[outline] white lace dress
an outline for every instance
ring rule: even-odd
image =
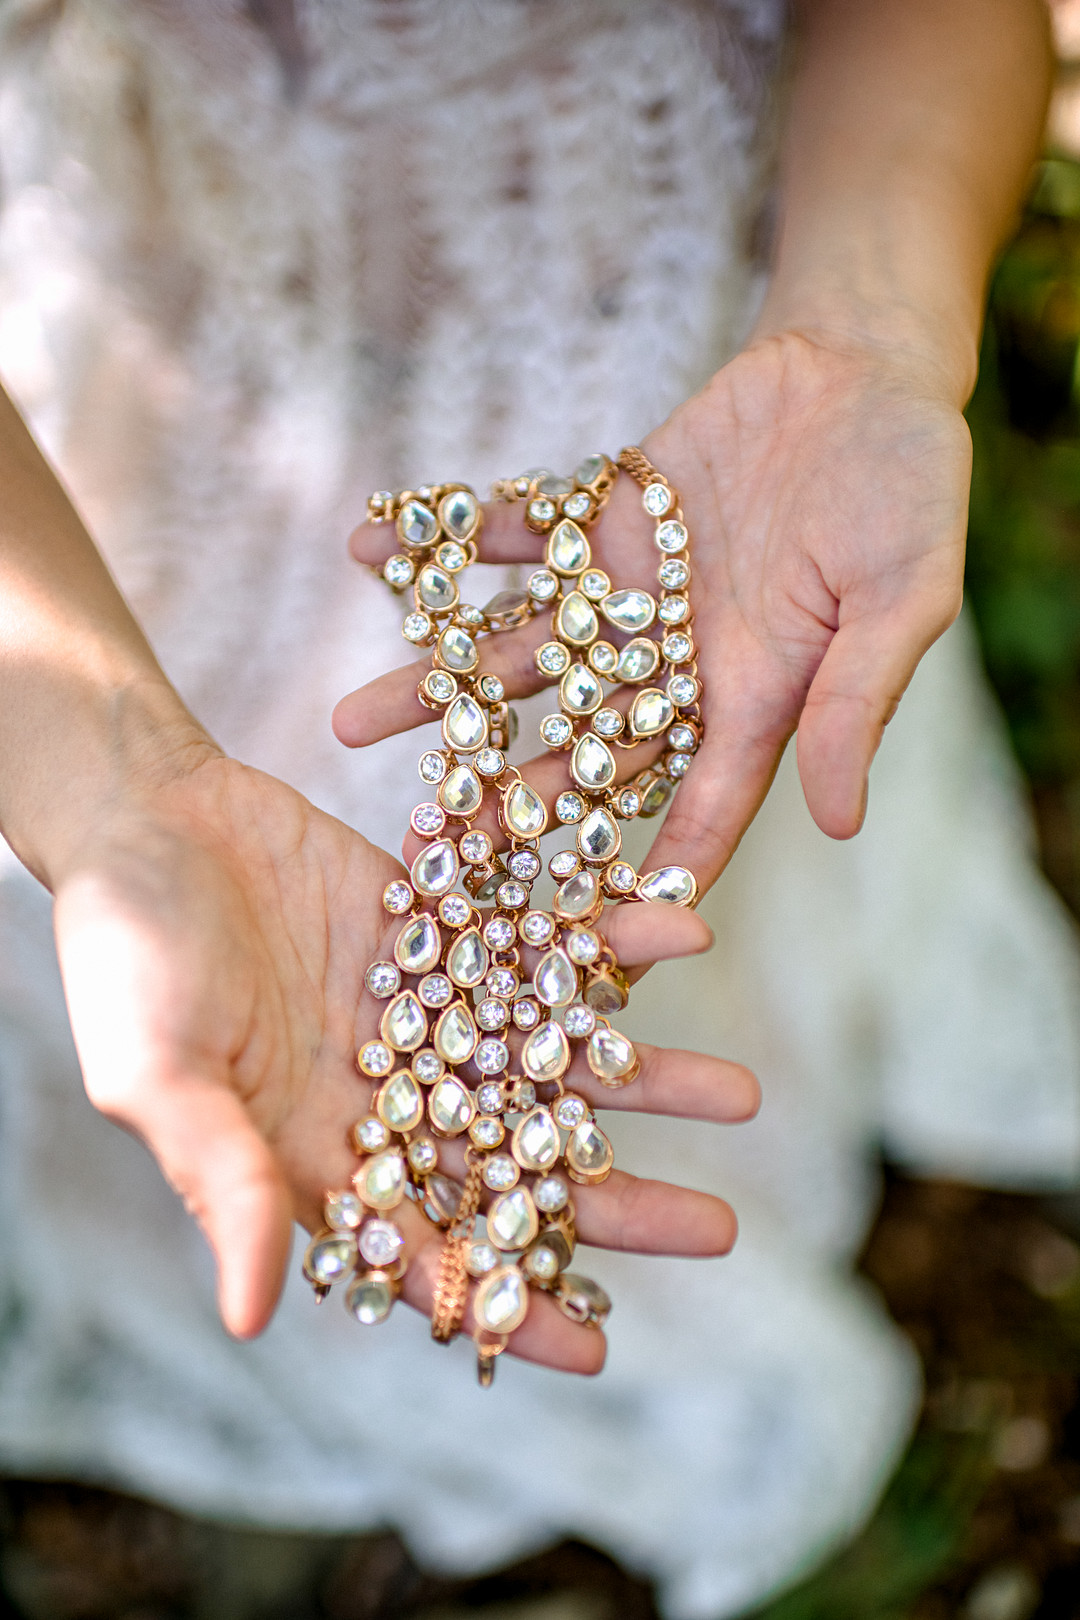
[[[297,1276],[265,1338],[238,1346],[216,1324],[207,1254],[143,1149],[94,1114],[82,1096],[53,956],[47,898],[9,856],[0,874],[0,1462],[7,1469],[108,1481],[202,1513],[298,1527],[397,1526],[427,1563],[476,1570],[572,1532],[656,1578],[669,1614],[693,1620],[736,1612],[829,1548],[866,1514],[906,1435],[918,1387],[914,1359],[875,1301],[844,1269],[873,1208],[878,1144],[906,1164],[1020,1186],[1069,1183],[1080,1164],[1078,974],[1070,927],[1032,866],[1014,775],[962,625],[926,659],[875,764],[868,826],[852,845],[833,845],[812,827],[789,766],[705,910],[719,941],[709,958],[652,975],[635,993],[629,1030],[750,1060],[766,1086],[760,1119],[728,1133],[675,1122],[658,1131],[618,1116],[612,1129],[623,1164],[721,1191],[738,1206],[743,1234],[732,1258],[712,1263],[589,1256],[615,1299],[608,1370],[594,1383],[509,1364],[490,1393],[475,1390],[466,1347],[437,1352],[410,1312],[366,1333],[335,1309],[316,1311]],[[333,742],[327,716],[338,695],[403,657],[397,604],[344,556],[344,539],[369,489],[447,476],[487,479],[637,440],[730,354],[746,324],[768,159],[768,96],[783,25],[777,0],[297,0],[294,13],[270,0],[0,0],[0,369],[55,459],[180,692],[222,743],[355,822],[363,763]],[[361,830],[394,849],[417,788],[414,735],[375,752],[386,790]]]

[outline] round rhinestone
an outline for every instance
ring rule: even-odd
[[[511,1106],[516,1111],[526,1111],[532,1109],[536,1102],[536,1090],[535,1085],[532,1081],[522,1080],[514,1088],[511,1100]]]
[[[580,795],[571,791],[566,791],[558,796],[555,806],[555,812],[558,819],[565,823],[574,823],[580,820],[585,814],[585,803]]]
[[[539,858],[532,850],[517,851],[508,861],[508,868],[512,876],[525,882],[530,882],[537,877],[541,869],[541,863]]]
[[[593,729],[600,735],[604,737],[615,737],[623,730],[625,722],[623,715],[613,708],[602,708],[597,712],[592,721]]]
[[[521,998],[514,1003],[512,1011],[513,1021],[516,1027],[524,1031],[534,1029],[539,1020],[540,1016],[540,1006],[530,998]]]
[[[410,559],[402,554],[395,554],[388,559],[383,568],[383,576],[387,583],[396,588],[400,589],[410,583],[414,576],[414,566]]]
[[[401,974],[396,965],[388,962],[375,962],[368,970],[365,976],[365,983],[370,993],[381,1000],[395,994],[400,986]]]
[[[491,1032],[501,1028],[507,1023],[509,1016],[509,1011],[505,1003],[501,999],[494,997],[486,997],[477,1005],[475,1013],[476,1021],[481,1028]]]
[[[626,819],[630,819],[637,815],[641,807],[641,795],[634,787],[627,787],[620,792],[617,802],[619,815]]]
[[[506,968],[497,968],[488,974],[486,981],[486,987],[490,995],[507,1002],[511,1000],[519,986],[519,981],[516,973]]]
[[[493,917],[487,924],[484,930],[484,941],[493,949],[500,950],[507,949],[513,942],[516,932],[514,924],[510,919],[499,917]]]
[[[688,583],[690,576],[690,567],[684,560],[679,558],[670,557],[665,559],[658,569],[658,579],[661,585],[667,589],[678,590],[682,588]]]
[[[538,569],[530,577],[527,587],[530,596],[535,600],[543,602],[551,601],[557,594],[559,590],[559,583],[557,577],[547,569]]]
[[[629,892],[633,890],[637,880],[637,874],[632,866],[624,862],[616,862],[608,869],[607,880],[611,887],[620,892]]]
[[[445,758],[441,753],[434,751],[428,751],[421,755],[418,764],[419,773],[423,781],[431,785],[436,785],[443,780],[449,768]]]
[[[503,684],[499,678],[491,674],[485,674],[481,679],[479,685],[482,696],[490,703],[498,703],[504,700],[505,692]]]
[[[437,547],[436,558],[441,567],[449,572],[454,573],[460,571],[465,565],[468,559],[467,554],[462,546],[457,541],[448,541]]]
[[[589,512],[592,503],[589,495],[583,491],[578,491],[566,497],[563,503],[562,509],[565,515],[573,519],[578,519],[586,516]]]
[[[642,498],[645,509],[652,517],[661,517],[670,509],[672,502],[672,492],[664,483],[654,482],[647,485]]]
[[[438,1157],[435,1145],[426,1139],[418,1139],[410,1143],[407,1153],[409,1163],[414,1172],[423,1175],[432,1171],[436,1166]]]
[[[471,1276],[479,1278],[495,1269],[501,1263],[498,1251],[489,1243],[481,1241],[471,1244],[466,1259],[466,1268]]]
[[[664,623],[671,624],[681,623],[687,618],[689,611],[689,603],[687,598],[677,595],[670,595],[662,598],[658,609],[659,617]]]
[[[489,1115],[483,1115],[473,1121],[469,1132],[472,1142],[477,1146],[490,1149],[498,1146],[505,1137],[505,1129],[500,1120]]]
[[[423,686],[426,693],[432,700],[441,703],[448,702],[455,694],[457,690],[457,683],[452,676],[442,671],[433,671],[424,678]]]
[[[669,774],[677,780],[683,778],[689,770],[692,760],[690,755],[679,751],[668,756],[666,767]]]
[[[353,1127],[352,1136],[354,1144],[359,1151],[369,1153],[378,1153],[388,1145],[390,1140],[390,1131],[383,1121],[377,1117],[371,1116],[359,1122]]]
[[[685,706],[694,702],[698,696],[699,688],[698,683],[694,677],[680,674],[672,676],[667,685],[668,694],[674,703]]]
[[[554,1250],[546,1244],[541,1244],[531,1250],[526,1257],[524,1263],[529,1275],[541,1282],[549,1281],[559,1275],[560,1261]]]
[[[413,904],[414,896],[412,888],[401,880],[396,880],[388,884],[384,890],[382,899],[384,908],[393,915],[401,915],[408,911]]]
[[[659,549],[666,553],[680,552],[688,545],[688,534],[684,525],[680,522],[671,520],[658,524],[655,533],[655,542]]]
[[[358,1245],[360,1254],[369,1265],[380,1267],[392,1266],[401,1255],[404,1248],[404,1236],[399,1227],[392,1221],[376,1218],[367,1221],[360,1232]]]
[[[364,1072],[372,1076],[380,1076],[389,1072],[392,1064],[392,1055],[386,1045],[381,1042],[370,1042],[363,1047],[359,1055],[360,1065]]]
[[[479,1043],[474,1056],[476,1066],[482,1073],[495,1074],[503,1072],[509,1066],[509,1050],[503,1041],[493,1038],[486,1038]]]
[[[535,662],[540,673],[554,676],[558,676],[568,669],[571,661],[568,649],[561,642],[548,642],[536,650]]]
[[[542,739],[550,746],[561,747],[573,736],[573,728],[569,719],[561,714],[550,714],[541,721],[539,729]]]
[[[410,819],[414,831],[421,836],[434,836],[441,832],[445,822],[445,814],[437,804],[424,803],[415,808]]]
[[[339,1191],[327,1194],[324,1204],[324,1217],[328,1226],[337,1231],[345,1231],[357,1228],[362,1223],[364,1211],[361,1201],[353,1191]]]
[[[513,880],[500,884],[497,893],[498,903],[507,908],[516,908],[528,903],[528,891],[523,884]]]
[[[611,583],[608,575],[601,570],[590,570],[581,577],[579,584],[582,593],[594,601],[599,601],[611,591]]]
[[[548,1176],[537,1182],[533,1190],[534,1201],[539,1209],[548,1214],[558,1213],[566,1206],[569,1196],[569,1191],[565,1182],[559,1176]]]
[[[453,987],[447,977],[440,973],[431,973],[424,977],[418,985],[418,996],[423,1005],[432,1008],[440,1008],[448,1004],[453,995]]]
[[[546,943],[552,936],[554,929],[554,920],[550,915],[542,911],[530,911],[521,919],[521,934],[530,944],[539,945]]]
[[[495,777],[499,776],[505,768],[505,757],[500,749],[486,748],[479,751],[475,757],[475,767],[482,776]]]
[[[483,832],[470,832],[461,839],[459,847],[462,858],[468,863],[476,865],[483,865],[490,859],[492,852],[492,841],[489,835]]]
[[[667,735],[667,741],[671,747],[687,752],[691,752],[695,749],[697,742],[697,735],[691,727],[681,724],[677,724],[670,729]]]
[[[566,947],[567,953],[573,961],[579,965],[588,965],[595,961],[600,951],[600,942],[598,936],[590,930],[576,930],[570,934]]]
[[[481,1112],[487,1114],[498,1114],[502,1112],[504,1104],[504,1094],[502,1084],[488,1081],[480,1085],[476,1095],[477,1105]]]
[[[556,509],[552,501],[544,497],[538,497],[530,502],[528,506],[528,514],[535,522],[544,523],[551,521],[555,517]]]
[[[416,1078],[426,1084],[430,1084],[437,1080],[443,1072],[443,1061],[434,1050],[427,1048],[415,1053],[412,1060],[412,1068]]]
[[[575,1038],[585,1038],[592,1034],[596,1024],[595,1015],[590,1007],[579,1005],[568,1009],[565,1015],[564,1024],[567,1034]]]
[[[558,851],[548,862],[548,872],[555,878],[561,880],[571,876],[580,868],[580,859],[576,852],[572,850]]]
[[[662,643],[662,651],[664,658],[673,663],[679,663],[687,661],[691,657],[693,650],[693,642],[688,636],[681,632],[675,632],[665,637]]]
[[[494,1154],[484,1166],[483,1178],[486,1185],[494,1191],[505,1191],[517,1184],[519,1177],[519,1167],[508,1154]]]
[[[575,1128],[586,1117],[587,1107],[583,1099],[573,1094],[567,1094],[559,1099],[554,1109],[555,1118],[560,1127],[569,1130]]]
[[[439,917],[449,927],[458,928],[464,926],[471,916],[471,908],[467,900],[459,894],[453,893],[442,898],[439,905]]]
[[[407,615],[402,624],[402,635],[411,642],[418,643],[424,641],[432,629],[432,622],[426,614],[417,612]]]
[[[589,650],[589,661],[594,670],[600,674],[609,675],[615,668],[618,662],[618,654],[615,648],[610,643],[602,641],[594,644]]]

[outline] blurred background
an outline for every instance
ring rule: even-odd
[[[1080,1196],[1044,1199],[981,1192],[957,1184],[909,1180],[887,1171],[885,1200],[860,1265],[924,1360],[926,1399],[914,1441],[872,1520],[848,1550],[748,1620],[1070,1620],[1080,1616]],[[1044,159],[1022,225],[995,274],[978,387],[968,411],[975,451],[967,590],[988,673],[1005,710],[1015,751],[1028,777],[1043,866],[1073,912],[1080,919],[1080,0],[1054,6],[1060,67]],[[654,1620],[652,1592],[594,1549],[572,1542],[484,1579],[455,1583],[426,1575],[393,1533],[321,1538],[212,1527],[103,1490],[12,1479],[0,1481],[0,1615],[33,1620],[554,1620]]]

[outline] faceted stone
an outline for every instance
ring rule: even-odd
[[[579,965],[588,965],[595,961],[601,949],[601,942],[599,937],[592,929],[579,929],[572,932],[566,942],[566,950],[572,961]]]
[[[577,833],[578,848],[585,860],[605,862],[614,858],[621,848],[621,833],[613,817],[603,808],[594,808],[578,826]]]
[[[400,1052],[410,1052],[422,1045],[427,1035],[427,1019],[425,1011],[415,994],[410,990],[404,990],[389,1003],[383,1015],[380,1026],[381,1038],[391,1047]]]
[[[422,913],[407,922],[399,934],[394,947],[395,960],[404,972],[420,975],[428,972],[438,963],[441,952],[441,936],[435,923],[427,913]]]
[[[468,1129],[475,1112],[473,1100],[469,1092],[461,1082],[452,1076],[446,1076],[437,1083],[428,1097],[428,1113],[433,1126],[444,1136],[455,1136]]]
[[[474,494],[467,490],[454,490],[445,495],[439,505],[439,516],[445,531],[459,541],[466,541],[471,537],[479,519],[479,504]]]
[[[564,1273],[559,1280],[557,1292],[557,1302],[564,1313],[572,1320],[581,1324],[597,1327],[601,1326],[610,1313],[611,1305],[610,1298],[604,1290],[591,1279],[578,1274]]]
[[[566,670],[570,661],[569,650],[561,642],[547,642],[537,649],[533,658],[538,670],[542,675],[558,676]]]
[[[530,1192],[525,1188],[520,1186],[494,1199],[487,1213],[488,1235],[493,1243],[502,1250],[524,1249],[537,1236],[538,1226],[537,1214]]]
[[[614,778],[616,766],[612,752],[600,738],[587,734],[579,739],[571,755],[571,772],[575,780],[584,788],[597,789],[607,786]]]
[[[585,803],[580,794],[574,791],[567,791],[560,794],[556,800],[556,817],[565,824],[574,824],[584,816],[586,808]]]
[[[442,726],[443,737],[448,747],[460,752],[474,752],[484,747],[488,738],[488,723],[485,713],[473,698],[466,694],[459,694],[445,711]]]
[[[478,1037],[474,1022],[467,1009],[460,1003],[454,1003],[440,1017],[435,1027],[434,1042],[436,1051],[445,1062],[455,1067],[467,1061],[474,1051]]]
[[[603,698],[603,689],[599,680],[587,664],[575,663],[567,670],[560,685],[560,703],[571,714],[590,714],[599,707]]]
[[[533,1247],[524,1258],[523,1265],[527,1274],[541,1282],[549,1281],[558,1275],[560,1267],[558,1258],[552,1246],[545,1243]]]
[[[660,653],[657,644],[648,638],[637,638],[626,644],[619,655],[615,672],[621,681],[637,682],[649,678],[658,668],[660,661]]]
[[[596,733],[606,739],[618,736],[624,730],[625,722],[623,715],[613,708],[608,707],[598,710],[593,719],[593,728]]]
[[[586,597],[578,591],[572,591],[560,603],[555,620],[555,632],[565,641],[575,646],[586,646],[596,637],[599,627],[596,611]]]
[[[514,1132],[511,1146],[514,1157],[525,1171],[543,1171],[549,1169],[558,1159],[560,1151],[560,1136],[551,1115],[546,1108],[537,1108],[523,1119]]]
[[[351,1140],[359,1153],[374,1153],[380,1151],[389,1145],[390,1137],[389,1130],[382,1120],[375,1116],[370,1116],[354,1124],[351,1131]]]
[[[570,739],[573,733],[571,723],[564,714],[551,714],[542,720],[539,728],[541,737],[549,746],[558,748],[564,746]]]
[[[562,916],[573,918],[587,915],[592,911],[600,897],[600,892],[597,876],[592,872],[587,870],[578,873],[562,884],[556,892],[554,902],[555,909]]]
[[[496,1249],[489,1243],[482,1241],[471,1244],[466,1259],[466,1269],[473,1278],[480,1278],[492,1271],[499,1265],[501,1257]]]
[[[606,459],[603,455],[593,454],[583,460],[575,471],[575,480],[581,484],[592,484],[604,470]]]
[[[412,1070],[416,1078],[425,1084],[430,1084],[440,1077],[443,1071],[443,1061],[432,1049],[428,1048],[414,1054],[412,1061]]]
[[[479,1284],[473,1306],[474,1317],[478,1326],[496,1334],[510,1334],[524,1321],[529,1305],[529,1290],[525,1279],[515,1267],[500,1267],[484,1278]]]
[[[345,1297],[346,1307],[361,1325],[370,1326],[377,1325],[387,1318],[393,1306],[395,1295],[392,1283],[385,1277],[376,1274],[358,1277],[347,1289]]]
[[[665,777],[659,776],[646,789],[639,814],[645,817],[650,817],[655,815],[664,808],[670,797],[674,787]]]
[[[355,1193],[347,1191],[329,1192],[324,1202],[324,1217],[328,1226],[339,1232],[349,1231],[359,1226],[363,1215],[363,1208]]]
[[[520,1173],[517,1163],[506,1154],[493,1154],[484,1166],[483,1177],[486,1186],[495,1191],[502,1192],[512,1187],[517,1183]],[[488,1120],[483,1123],[494,1125],[495,1121]]]
[[[643,496],[643,504],[647,512],[654,517],[661,517],[669,510],[672,500],[672,493],[666,485],[658,482],[653,482],[646,487]]]
[[[434,541],[438,531],[438,521],[434,512],[419,501],[412,500],[404,503],[396,521],[397,532],[404,543],[414,547],[422,547],[430,544]]]
[[[432,842],[417,855],[411,870],[412,881],[417,890],[428,896],[440,896],[452,888],[458,876],[459,866],[456,848],[450,839],[441,839]]]
[[[568,1041],[562,1026],[550,1021],[541,1025],[528,1035],[522,1049],[521,1058],[522,1066],[531,1079],[542,1082],[557,1079],[565,1072],[570,1060],[570,1050]]]
[[[425,1196],[424,1210],[439,1224],[449,1224],[456,1216],[460,1205],[463,1188],[460,1183],[439,1173],[427,1175],[424,1186]]]
[[[503,794],[501,808],[503,824],[511,835],[523,838],[534,838],[542,834],[547,824],[547,810],[542,799],[529,784],[519,779],[506,788]]]
[[[418,1175],[427,1175],[434,1169],[438,1161],[437,1150],[433,1143],[425,1139],[415,1139],[410,1144],[407,1151],[407,1155],[410,1166]]]
[[[459,594],[457,584],[453,576],[434,563],[428,563],[421,569],[416,581],[416,591],[419,604],[432,612],[444,612],[449,610],[456,604]]]
[[[461,673],[467,673],[476,667],[478,659],[476,644],[466,631],[457,626],[450,626],[441,633],[437,645],[439,659],[448,669]]]
[[[632,733],[638,737],[648,737],[658,735],[670,724],[674,711],[672,701],[666,693],[656,688],[644,688],[634,699],[630,712],[630,724]]]
[[[375,962],[367,971],[365,978],[366,985],[371,994],[379,999],[385,999],[395,993],[400,987],[401,977],[399,969],[393,964],[388,962]]]
[[[351,1232],[317,1237],[308,1246],[303,1263],[305,1272],[310,1280],[323,1286],[330,1286],[349,1273],[356,1263],[356,1236]]]
[[[555,527],[548,542],[546,554],[547,565],[558,574],[570,576],[578,574],[588,567],[591,559],[590,547],[584,533],[574,521],[564,520]]]
[[[680,866],[670,865],[645,875],[638,881],[637,892],[641,899],[651,901],[661,901],[684,906],[692,905],[697,896],[697,885],[692,873]]]
[[[538,1208],[548,1214],[557,1213],[566,1207],[569,1197],[569,1190],[560,1176],[550,1175],[537,1182],[533,1188],[534,1200]]]
[[[483,790],[478,775],[469,765],[458,765],[449,772],[438,787],[438,799],[441,806],[452,815],[466,817],[473,815],[481,806]]]
[[[586,1006],[576,1006],[568,1009],[564,1022],[564,1026],[568,1035],[574,1038],[583,1038],[591,1034],[596,1024],[595,1016],[590,1008]]]
[[[650,593],[636,588],[628,588],[610,594],[601,602],[601,610],[607,620],[621,630],[632,632],[640,632],[652,624],[656,614],[656,602]]]
[[[493,845],[489,835],[481,831],[476,831],[464,834],[459,845],[459,856],[471,865],[485,865],[492,855]]]
[[[528,617],[527,608],[530,599],[526,592],[518,590],[505,590],[497,593],[484,605],[483,614],[493,627],[507,628],[524,621]]]
[[[375,1209],[387,1210],[396,1206],[404,1195],[406,1180],[405,1162],[399,1152],[387,1151],[370,1158],[354,1176],[354,1185],[359,1195],[366,1204]]]
[[[538,965],[534,978],[534,987],[537,998],[551,1008],[567,1006],[574,1000],[578,987],[578,973],[563,950],[555,949],[546,954]]]
[[[585,1120],[571,1132],[566,1148],[567,1164],[572,1177],[585,1184],[602,1181],[608,1176],[613,1165],[614,1157],[612,1146],[606,1136],[594,1122]]]
[[[480,983],[488,971],[489,955],[478,930],[473,928],[460,934],[447,953],[446,970],[453,982],[461,988],[471,988]]]
[[[632,1042],[620,1032],[599,1024],[590,1037],[587,1049],[587,1059],[591,1070],[604,1084],[617,1085],[632,1079],[637,1070],[638,1064],[637,1053]]]
[[[367,1221],[359,1234],[358,1245],[361,1257],[370,1265],[378,1267],[391,1266],[399,1259],[404,1247],[404,1235],[396,1223],[384,1219],[374,1218]]]
[[[614,646],[606,641],[597,641],[589,650],[589,661],[594,670],[603,675],[609,675],[615,670],[618,660],[618,655]]]
[[[565,1093],[556,1103],[554,1111],[556,1121],[561,1128],[568,1130],[575,1128],[586,1116],[588,1110],[584,1099],[574,1093]]]
[[[424,1098],[419,1086],[408,1071],[402,1071],[385,1082],[378,1093],[375,1105],[379,1115],[391,1130],[404,1134],[416,1128],[423,1116]]]

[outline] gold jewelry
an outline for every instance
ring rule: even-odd
[[[413,592],[402,634],[433,656],[417,687],[420,702],[441,716],[442,746],[422,753],[418,772],[434,796],[414,809],[409,824],[425,844],[405,879],[388,884],[382,904],[400,923],[392,957],[367,968],[366,988],[385,1005],[377,1034],[357,1054],[360,1072],[377,1084],[368,1113],[349,1132],[360,1162],[349,1189],[326,1193],[323,1230],[309,1243],[303,1268],[321,1300],[335,1281],[347,1279],[345,1303],[361,1323],[374,1324],[390,1314],[405,1267],[404,1234],[390,1215],[407,1196],[445,1233],[435,1292],[431,1334],[447,1343],[462,1329],[470,1283],[480,1382],[490,1384],[497,1357],[528,1312],[530,1286],[545,1290],[572,1320],[599,1327],[611,1306],[600,1286],[569,1271],[577,1238],[570,1184],[591,1185],[607,1179],[613,1150],[585,1099],[564,1085],[577,1053],[604,1086],[629,1085],[639,1072],[636,1049],[604,1016],[626,1006],[627,980],[598,926],[606,900],[638,899],[692,906],[698,894],[692,873],[674,865],[641,876],[621,855],[620,820],[656,814],[685,773],[701,739],[700,697],[689,598],[688,536],[676,493],[639,450],[628,447],[617,460],[592,455],[567,479],[541,470],[495,484],[493,498],[524,503],[526,526],[547,538],[544,560],[521,591],[503,591],[481,609],[461,601],[459,575],[477,557],[484,510],[468,486],[450,483],[370,497],[368,519],[395,525],[402,547],[380,570],[394,590]],[[539,724],[546,746],[568,755],[569,781],[554,803],[555,820],[574,832],[574,844],[547,861],[557,886],[549,909],[531,903],[549,809],[506,757],[512,722],[502,681],[480,669],[483,640],[550,612],[553,634],[534,654],[539,672],[558,687],[559,707]],[[604,509],[621,467],[640,483],[659,553],[659,594],[616,586],[593,562],[587,530]],[[468,1136],[464,1186],[440,1169],[438,1142]],[[660,758],[620,785],[620,754],[663,740]],[[509,846],[503,855],[476,820],[493,808]],[[611,702],[622,687],[624,709]]]

